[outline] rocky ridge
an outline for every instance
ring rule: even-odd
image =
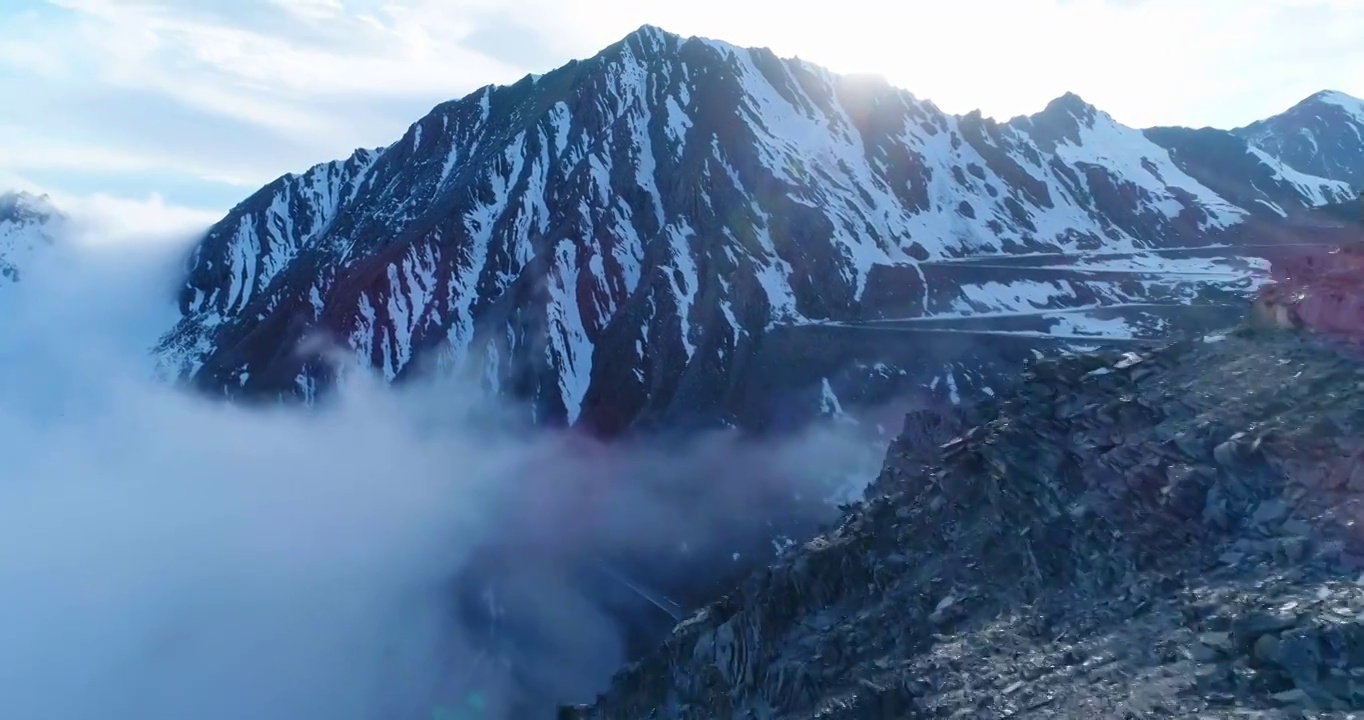
[[[623,720],[644,718],[1191,717],[1273,717],[1364,710],[1364,540],[1357,527],[1364,490],[1364,364],[1320,337],[1244,327],[1234,332],[1147,350],[1108,351],[1034,362],[1019,389],[988,410],[993,417],[940,446],[908,431],[889,449],[885,470],[839,528],[804,545],[678,626],[658,651],[620,673],[594,706],[565,710],[564,716]]]
[[[1071,94],[1035,114],[1001,123],[974,113],[958,117],[875,78],[841,76],[802,61],[645,27],[591,58],[503,87],[490,86],[435,108],[392,144],[280,178],[245,200],[210,230],[188,260],[179,298],[183,317],[157,349],[164,371],[219,397],[314,398],[334,381],[334,368],[306,350],[322,338],[393,383],[431,371],[465,373],[489,392],[523,402],[542,424],[573,424],[599,434],[723,425],[757,428],[922,393],[957,404],[1001,390],[1015,377],[1020,360],[1095,339],[1154,336],[1205,324],[1202,312],[1188,321],[1182,307],[1252,290],[1268,268],[1264,248],[1283,242],[1317,241],[1331,230],[1300,225],[1310,207],[1354,197],[1348,181],[1310,174],[1254,144],[1279,135],[1179,128],[1132,129]],[[962,353],[963,332],[990,351]],[[1362,154],[1337,156],[1340,164],[1364,167]],[[1321,131],[1348,132],[1328,117]]]

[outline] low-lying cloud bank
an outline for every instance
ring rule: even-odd
[[[554,701],[589,697],[647,634],[668,626],[681,601],[669,597],[698,576],[718,583],[778,528],[808,528],[829,517],[828,482],[877,457],[861,440],[827,431],[760,447],[717,436],[671,449],[590,445],[556,433],[490,430],[477,400],[440,384],[393,393],[356,376],[325,409],[246,409],[185,394],[154,382],[145,350],[174,315],[169,299],[181,247],[174,244],[103,244],[57,248],[0,301],[0,717],[80,720],[96,718],[264,720],[465,717],[525,720],[546,712]]]

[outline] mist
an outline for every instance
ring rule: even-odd
[[[588,701],[625,659],[637,655],[698,602],[734,580],[780,529],[808,532],[835,515],[830,500],[844,478],[875,467],[880,456],[862,439],[828,429],[760,445],[718,435],[667,447],[601,445],[553,431],[509,430],[486,420],[502,408],[445,381],[393,391],[357,372],[320,407],[246,408],[193,396],[155,381],[147,349],[176,317],[171,300],[185,238],[93,243],[74,237],[0,293],[0,717],[87,720],[94,717],[232,720],[549,717],[555,702]]]

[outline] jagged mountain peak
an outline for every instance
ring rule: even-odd
[[[687,39],[682,36],[669,32],[655,25],[645,24],[599,52],[591,59],[609,61],[615,59],[623,49],[627,48],[645,57],[674,50]]]
[[[37,194],[23,190],[0,192],[0,221],[43,221],[64,216],[47,193]]]
[[[42,249],[57,242],[69,220],[68,216],[56,206],[50,196],[23,191],[0,192],[0,287],[18,280],[24,267],[28,265]]]
[[[1008,121],[1007,125],[1025,132],[1047,149],[1053,150],[1059,145],[1079,146],[1085,143],[1085,135],[1099,134],[1107,137],[1128,130],[1109,115],[1086,101],[1074,92],[1067,92],[1048,103],[1042,110],[1034,114],[1015,117]]]
[[[855,382],[834,352],[814,365],[783,367],[783,342],[767,338],[791,328],[1014,307],[1032,311],[1053,303],[1049,289],[990,300],[977,279],[954,291],[937,265],[978,255],[1135,251],[1207,241],[1238,229],[1255,207],[1298,208],[1337,191],[1268,171],[1232,188],[1244,168],[1204,167],[1067,93],[1036,115],[1003,123],[947,114],[882,80],[836,74],[811,63],[644,27],[594,56],[508,86],[489,86],[434,108],[391,146],[285,177],[260,191],[212,229],[194,253],[180,298],[185,320],[167,337],[161,353],[170,369],[217,393],[295,393],[306,398],[330,382],[328,370],[292,351],[306,335],[325,334],[395,382],[432,366],[475,373],[489,390],[533,400],[539,420],[589,424],[605,433],[698,417],[744,425],[761,424],[791,403],[818,409],[828,386],[841,400]],[[887,386],[911,374],[883,358],[864,361],[860,372]],[[1229,135],[1233,153],[1255,170],[1263,163]],[[934,394],[957,398],[956,380],[940,374]]]
[[[1302,102],[1331,105],[1339,107],[1357,115],[1364,115],[1364,101],[1341,91],[1327,89],[1319,91]]]
[[[1344,124],[1356,126],[1364,126],[1364,101],[1341,91],[1327,89],[1314,93],[1295,104],[1283,112],[1252,124],[1241,130],[1254,132],[1254,128],[1263,128],[1278,125],[1291,125],[1293,129],[1300,132],[1314,121],[1321,121],[1336,125]]]
[[[743,47],[713,38],[695,35],[685,35],[673,32],[653,24],[646,23],[630,33],[616,43],[606,48],[600,55],[609,54],[611,49],[625,43],[635,42],[646,48],[660,49],[675,48],[689,42],[696,42],[731,51],[765,50],[765,48],[755,48]]]
[[[677,42],[685,39],[682,35],[671,32],[659,26],[649,23],[645,23],[622,39],[621,43],[634,39],[653,43],[660,42]]]
[[[1364,121],[1364,101],[1349,94],[1338,90],[1324,89],[1310,95],[1295,103],[1283,111],[1235,130],[1239,133],[1253,133],[1258,129],[1290,119],[1301,119],[1321,112],[1336,113],[1344,112],[1346,117],[1351,118],[1358,117],[1360,121]]]
[[[1112,117],[1086,101],[1075,92],[1067,92],[1048,103],[1043,110],[1029,117],[1036,123],[1053,123],[1071,125],[1080,128],[1092,128],[1099,122],[1104,121],[1116,124]]]
[[[381,147],[374,148],[357,148],[352,152],[350,156],[340,162],[346,165],[366,165],[371,163],[387,148]],[[323,165],[332,164],[330,163],[319,163],[308,170],[301,174],[292,172],[287,173],[278,179],[295,178],[305,175]]]
[[[1308,97],[1283,112],[1234,131],[1253,145],[1281,161],[1295,171],[1364,188],[1364,101],[1339,91],[1323,90]]]
[[[1080,118],[1098,112],[1095,106],[1085,100],[1075,92],[1068,91],[1049,102],[1042,112],[1047,113],[1064,112]]]
[[[634,61],[646,64],[677,59],[684,47],[704,46],[710,48],[720,56],[741,52],[771,52],[761,49],[740,47],[720,40],[692,35],[688,36],[672,32],[652,24],[645,24],[585,60],[575,60],[546,75],[564,71],[584,63],[590,64],[595,63],[607,65],[628,61]]]

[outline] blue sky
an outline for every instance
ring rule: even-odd
[[[1326,87],[1364,97],[1364,0],[907,0],[897,5],[880,0],[793,3],[775,0],[344,0],[3,0],[0,17],[0,186],[46,190],[64,204],[97,207],[111,215],[186,226],[207,223],[271,178],[369,146],[387,145],[431,106],[490,82],[507,82],[590,54],[646,22],[677,32],[764,46],[848,72],[875,72],[954,113],[978,108],[998,117],[1035,111],[1064,91],[1075,91],[1127,124],[1239,125],[1276,112]]]

